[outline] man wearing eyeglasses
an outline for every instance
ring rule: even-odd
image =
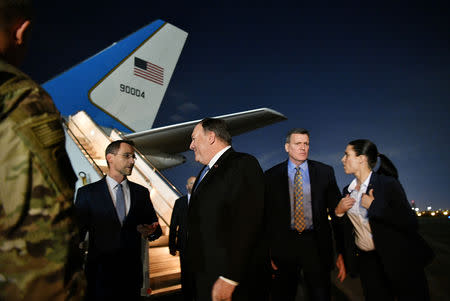
[[[155,211],[151,202],[148,189],[126,179],[131,173],[136,159],[133,141],[119,140],[113,142],[106,148],[105,155],[108,166],[107,176],[94,183],[81,187],[78,191],[75,204],[77,219],[80,228],[81,240],[89,232],[88,252],[86,266],[86,273],[88,285],[87,292],[87,300],[139,300],[142,281],[141,236],[150,240],[155,240],[162,234]]]

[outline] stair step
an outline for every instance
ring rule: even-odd
[[[178,285],[175,285],[158,289],[152,290],[151,296],[159,296],[167,294],[171,294],[178,291],[181,291],[181,284],[176,284]]]
[[[170,268],[168,268],[163,271],[159,272],[155,273],[157,272],[151,274],[151,278],[159,278],[167,276],[177,274],[175,275],[180,275],[180,268],[178,267],[174,268],[168,269]]]
[[[168,253],[168,235],[164,235],[162,236],[156,240],[149,242],[149,246],[152,248],[157,247],[166,247]]]
[[[167,274],[162,276],[156,277],[151,277],[150,282],[150,287],[153,289],[158,289],[171,286],[180,284],[180,273],[178,272],[179,273]]]
[[[179,256],[172,256],[169,252],[167,245],[163,247],[149,247],[149,261],[150,283],[150,287],[154,290],[158,290],[167,287],[171,287],[180,284],[180,271]]]

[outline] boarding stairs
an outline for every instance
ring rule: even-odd
[[[167,294],[181,289],[179,257],[170,255],[168,247],[168,236],[171,214],[175,201],[181,194],[151,163],[146,157],[137,150],[135,164],[132,174],[128,178],[132,181],[140,184],[148,188],[153,205],[157,214],[164,234],[156,241],[142,244],[144,278],[141,296]],[[107,166],[104,154],[106,148],[109,143],[116,140],[122,139],[122,133],[114,129],[110,130],[104,129],[97,125],[83,110],[71,116],[65,121],[66,141],[66,148],[70,155],[73,167],[79,178],[77,187],[99,180],[106,174]]]

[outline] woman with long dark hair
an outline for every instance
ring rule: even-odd
[[[423,267],[433,259],[433,252],[423,239],[418,234],[418,225],[415,213],[410,206],[405,193],[398,179],[398,172],[394,165],[386,156],[379,154],[376,145],[369,140],[359,139],[350,142],[347,146],[342,161],[346,174],[353,174],[355,178],[343,191],[343,197],[334,211],[343,224],[345,249],[344,261],[347,269],[347,273],[354,274],[359,273],[364,294],[366,300],[418,300],[429,300],[429,294],[427,282]],[[378,171],[373,172],[379,158],[380,164]]]

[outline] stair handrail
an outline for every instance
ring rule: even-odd
[[[147,159],[145,155],[141,153],[138,149],[135,148],[135,150],[140,156],[153,170],[172,190],[176,193],[178,197],[181,197],[183,194],[166,178],[151,162]],[[116,130],[116,131],[121,138],[126,139],[124,138],[123,137],[123,133],[118,130]]]
[[[90,154],[72,131],[67,124],[67,123],[63,118],[63,125],[67,132],[71,137],[73,140],[77,142],[78,147],[85,151],[86,157],[98,174],[100,176],[104,176],[103,172],[99,166],[97,164]],[[84,137],[90,141],[83,133],[76,123],[72,121],[73,124],[79,129],[80,133],[82,133]]]

